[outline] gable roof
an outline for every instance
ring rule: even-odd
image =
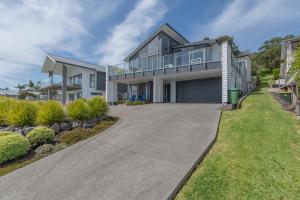
[[[62,66],[64,65],[82,68],[92,70],[100,71],[105,72],[106,70],[106,68],[105,67],[90,63],[73,59],[60,56],[52,54],[48,54],[45,59],[42,69],[43,74],[44,73],[48,73],[49,71],[53,71],[54,74],[60,74],[62,71]]]
[[[129,55],[123,60],[125,61],[129,61],[130,56],[131,57],[145,46],[161,32],[163,32],[170,36],[171,37],[176,41],[181,44],[188,43],[189,41],[172,27],[167,23],[166,23],[162,25],[158,30],[148,37],[148,39],[146,40],[141,44]]]

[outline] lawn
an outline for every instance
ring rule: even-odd
[[[224,111],[222,114],[218,138],[215,144],[203,161],[197,168],[185,185],[176,197],[177,200],[220,199],[300,199],[300,141],[299,124],[293,115],[282,110],[281,106],[276,102],[265,88],[270,79],[266,78],[262,80],[262,87],[244,100],[242,109],[235,111]]]

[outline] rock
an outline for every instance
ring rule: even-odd
[[[60,133],[61,129],[61,127],[59,123],[54,123],[50,128],[56,133]]]
[[[23,128],[23,135],[26,136],[32,129],[33,131],[33,127],[29,127],[27,126]]]
[[[99,122],[104,120],[105,118],[105,116],[103,115],[99,117],[97,117],[97,121]]]
[[[82,125],[81,121],[74,121],[72,122],[71,123],[73,129],[83,126]]]
[[[10,126],[4,129],[5,131],[14,132],[16,128],[14,126]]]
[[[20,135],[24,135],[24,132],[22,128],[16,128],[15,131],[16,132],[20,134]]]
[[[65,122],[62,122],[60,125],[61,131],[68,131],[72,129],[72,127],[69,123]]]
[[[89,128],[93,128],[96,124],[95,122],[85,122],[82,127],[85,129]]]

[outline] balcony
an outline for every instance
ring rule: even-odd
[[[137,78],[148,77],[163,75],[169,75],[173,74],[191,72],[205,70],[221,69],[221,59],[220,52],[215,52],[213,57],[212,49],[205,48],[201,49],[196,49],[198,50],[180,52],[172,54],[167,54],[161,57],[158,56],[158,53],[153,53],[144,57],[130,61],[129,63],[124,63],[109,67],[109,76],[110,80],[120,80]]]

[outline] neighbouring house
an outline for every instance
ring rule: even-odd
[[[292,64],[294,60],[294,53],[296,49],[300,44],[300,36],[298,37],[297,37],[285,40],[282,43],[281,55],[281,59],[280,74],[279,84],[282,86],[287,85],[293,81],[293,75],[290,74],[289,71],[291,68]]]
[[[156,103],[166,102],[191,103],[228,103],[228,90],[232,88],[238,88],[246,95],[249,91],[249,84],[251,81],[251,62],[248,54],[234,55],[229,41],[223,41],[219,38],[211,39],[206,39],[194,42],[190,42],[173,28],[168,24],[164,24],[124,59],[125,63],[107,67],[106,96],[108,102],[116,102],[118,99],[118,84],[121,83],[127,85],[127,100],[134,100],[138,99]]]
[[[282,96],[288,96],[288,98],[286,98],[291,105],[296,108],[296,107],[298,103],[298,91],[296,82],[294,80],[295,76],[292,74],[290,72],[291,67],[294,60],[294,55],[295,51],[300,44],[300,36],[298,37],[297,37],[285,40],[282,43],[281,55],[281,59],[280,74],[279,79],[277,82],[281,89],[279,92]],[[297,113],[300,114],[298,109],[296,109]]]
[[[42,67],[42,72],[48,74],[49,78],[49,84],[43,85],[41,91],[47,94],[47,99],[53,99],[60,100],[64,104],[82,97],[83,98],[90,98],[96,96],[105,96],[106,78],[106,71],[105,67],[68,58],[63,57],[51,54],[48,54],[45,59],[44,63]],[[54,76],[58,76],[59,81],[55,82]]]
[[[18,98],[19,94],[19,91],[15,90],[9,90],[3,89],[5,90],[1,89],[0,90],[0,96],[2,96],[14,98]]]

